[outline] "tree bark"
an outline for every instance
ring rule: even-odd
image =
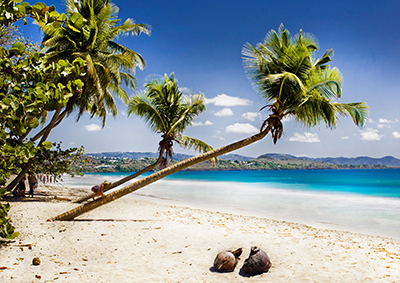
[[[135,178],[155,168],[161,163],[163,154],[165,150],[166,149],[162,149],[159,154],[159,156],[155,163],[152,164],[135,173],[113,183],[108,186],[104,186],[103,192],[109,191],[110,190],[118,186]],[[81,203],[97,195],[93,193],[91,195],[85,196],[74,201],[72,202],[77,203]]]
[[[157,181],[167,176],[201,162],[208,160],[244,147],[260,140],[266,136],[270,130],[268,127],[266,130],[248,138],[220,148],[195,156],[184,160],[178,163],[152,174],[129,185],[122,188],[94,201],[81,205],[71,210],[52,218],[51,220],[69,221],[80,215],[124,196]]]
[[[21,171],[15,179],[9,183],[6,187],[7,191],[11,191],[22,179],[29,170],[33,161],[35,157],[33,157],[28,160],[28,161],[24,166]],[[56,110],[50,123],[46,128],[46,130],[43,134],[39,144],[40,146],[47,139],[51,131],[59,117],[60,116],[61,108]]]
[[[62,121],[66,115],[67,114],[67,110],[65,109],[62,114],[61,113],[57,119],[57,122],[55,122],[51,129],[52,129],[58,126]],[[45,134],[47,130],[50,125],[50,124],[44,128],[31,139],[33,141],[35,141]]]

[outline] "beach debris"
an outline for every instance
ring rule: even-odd
[[[41,275],[35,275],[35,278],[40,279],[41,279]]]
[[[240,248],[234,251],[226,251],[218,253],[218,254],[215,259],[214,262],[213,266],[216,271],[223,272],[232,272],[235,268],[238,262],[239,257],[242,253],[242,248]]]
[[[40,265],[41,263],[40,259],[38,258],[40,257],[35,257],[34,259],[33,257],[32,264],[35,265]]]
[[[257,246],[253,246],[251,249],[250,255],[249,256],[245,261],[243,266],[243,270],[250,275],[256,275],[264,273],[264,272],[268,272],[272,264],[267,254]]]

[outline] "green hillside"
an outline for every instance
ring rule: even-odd
[[[278,159],[266,156],[261,156],[261,157],[246,161],[232,160],[219,159],[217,164],[213,165],[208,162],[203,162],[186,169],[187,171],[194,170],[202,171],[203,170],[282,170],[305,169],[344,169],[367,168],[386,168],[389,166],[381,165],[338,165],[317,161],[304,160],[296,158]],[[80,161],[73,165],[81,168],[83,172],[130,172],[137,171],[153,163],[157,159],[145,157],[137,159],[108,157],[98,157],[88,156],[85,161]],[[172,161],[172,164],[179,161]]]

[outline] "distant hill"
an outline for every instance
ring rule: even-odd
[[[267,158],[271,158],[280,160],[285,159],[302,159],[295,156],[288,154],[280,154],[272,153],[269,153],[262,155],[256,158],[258,159]]]
[[[219,159],[223,160],[227,160],[236,161],[234,160],[241,161],[247,161],[256,159],[254,157],[250,157],[234,154],[228,154],[226,155],[222,155],[218,157]]]
[[[400,166],[400,160],[392,156],[387,156],[380,158],[374,158],[365,156],[359,157],[350,158],[342,157],[332,157],[320,158],[298,157],[287,154],[282,154],[268,153],[257,157],[262,158],[269,157],[280,160],[285,159],[301,159],[311,161],[317,161],[324,162],[337,165],[377,165],[396,166]]]
[[[393,166],[400,167],[400,160],[392,156],[387,156],[380,158],[374,158],[365,156],[352,158],[340,157],[313,158],[305,157],[297,157],[293,155],[287,154],[267,153],[260,156],[256,158],[244,156],[236,154],[229,154],[220,156],[219,159],[222,160],[240,161],[241,162],[258,159],[275,159],[279,160],[288,159],[292,159],[324,162],[337,165],[378,165]],[[101,153],[89,153],[84,155],[101,158],[103,157],[110,158],[118,158],[139,159],[147,157],[150,158],[157,158],[159,153],[145,152],[103,152]],[[183,154],[175,153],[174,156],[174,160],[180,160],[194,156],[192,155]]]
[[[321,161],[333,164],[340,165],[365,165],[363,164],[370,165],[377,165],[396,166],[400,166],[400,159],[391,156],[387,156],[380,158],[373,158],[365,156],[360,157],[350,158],[340,157],[334,158],[330,157],[326,158],[304,158],[302,159],[310,160]]]
[[[110,158],[125,158],[132,159],[151,158],[156,158],[158,157],[158,153],[148,152],[103,152],[101,153],[89,153],[84,155],[89,156],[101,158],[103,157]],[[174,153],[174,160],[181,160],[187,158],[192,157],[192,155],[189,155],[176,153],[175,155]]]

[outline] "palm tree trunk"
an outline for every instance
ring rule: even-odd
[[[62,114],[60,114],[56,121],[51,128],[52,129],[58,126],[62,121],[65,117],[67,113],[67,109],[65,109]],[[50,126],[50,124],[44,128],[31,139],[33,141],[35,141],[45,134],[48,129]]]
[[[135,173],[113,183],[109,185],[104,187],[103,192],[109,191],[110,190],[118,186],[135,178],[155,168],[161,163],[165,149],[160,150],[160,151],[158,159],[152,164]],[[97,195],[93,193],[87,196],[85,196],[74,201],[72,202],[77,203],[81,203]]]
[[[33,161],[35,157],[33,157],[28,160],[28,161],[24,166],[21,171],[15,179],[6,186],[7,191],[11,191],[22,179],[26,174],[30,168]],[[61,108],[57,109],[53,116],[51,121],[47,127],[46,126],[46,131],[44,132],[40,141],[39,144],[40,146],[47,139],[51,131],[59,117],[60,116]]]
[[[80,215],[124,196],[157,181],[167,176],[201,162],[208,160],[244,147],[260,140],[266,136],[270,130],[268,127],[266,130],[248,138],[220,148],[195,156],[184,160],[178,163],[150,175],[118,190],[106,195],[107,196],[79,206],[71,210],[52,218],[52,220],[56,220],[69,221]]]

